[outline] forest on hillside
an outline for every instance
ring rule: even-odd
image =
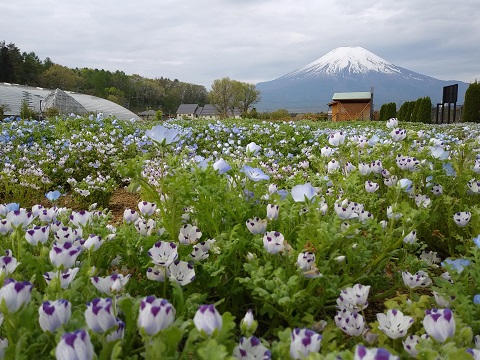
[[[182,82],[177,79],[172,80],[164,77],[152,79],[141,76],[137,74],[128,75],[118,70],[114,72],[102,69],[78,68],[73,69],[55,63],[48,57],[42,60],[33,52],[23,52],[13,43],[8,44],[4,41],[0,41],[0,82],[14,83],[23,85],[36,86],[53,89],[59,88],[63,90],[77,92],[96,96],[107,99],[127,108],[136,113],[146,110],[161,110],[165,114],[174,114],[181,103],[196,103],[202,106],[208,102],[208,92],[205,86]]]

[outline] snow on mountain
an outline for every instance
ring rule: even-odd
[[[287,109],[293,112],[326,111],[334,93],[343,92],[369,91],[374,87],[374,105],[376,109],[386,102],[396,102],[398,109],[403,102],[416,100],[420,97],[430,96],[433,104],[441,101],[444,86],[451,85],[455,83],[459,83],[458,104],[463,103],[464,95],[469,84],[457,81],[443,81],[397,66],[361,47],[339,47],[329,52],[315,61],[273,80],[259,83],[255,86],[261,93],[261,102],[257,104],[257,109],[263,111],[271,111],[281,108]]]
[[[401,69],[384,59],[361,47],[340,47],[335,49],[313,62],[301,68],[286,75],[286,77],[309,76],[313,76],[321,74],[331,75],[344,73],[353,74],[364,74],[370,71],[389,74],[401,73]]]

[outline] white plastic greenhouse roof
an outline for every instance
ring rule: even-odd
[[[44,101],[47,96],[54,90],[37,87],[33,87],[15,84],[3,83],[0,82],[0,105],[7,105],[4,112],[5,116],[19,116],[23,100],[27,101],[30,108],[36,112],[40,112],[40,103]],[[89,95],[66,91],[66,93],[79,103],[87,112],[96,113],[102,113],[105,115],[112,115],[122,120],[128,120],[133,119],[140,120],[139,116],[127,109],[115,103],[105,99]]]

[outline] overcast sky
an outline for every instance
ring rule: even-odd
[[[162,77],[203,85],[209,89],[213,80],[228,76],[232,79],[253,83],[272,80],[312,62],[339,46],[361,46],[398,66],[443,80],[456,80],[471,82],[480,78],[480,9],[478,0],[447,1],[443,0],[209,0],[83,0],[79,1],[59,0],[5,0],[0,2],[0,40],[15,44],[22,51],[35,52],[42,61],[47,57],[56,63],[73,68],[95,68],[113,71],[118,70],[151,78]]]

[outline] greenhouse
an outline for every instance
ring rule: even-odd
[[[15,84],[5,83],[0,83],[0,105],[4,110],[4,116],[19,116],[21,111],[22,103],[26,101],[30,109],[40,114],[47,109],[53,107],[57,108],[62,114],[68,114],[73,113],[79,115],[90,113],[96,114],[101,113],[108,115],[112,115],[122,120],[141,119],[136,114],[118,104],[105,99],[89,95],[57,89],[49,89],[38,87],[33,87]]]

